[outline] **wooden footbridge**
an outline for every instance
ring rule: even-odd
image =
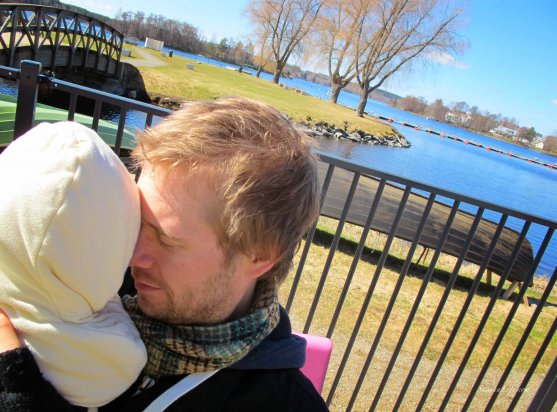
[[[0,7],[0,65],[17,68],[22,60],[33,60],[41,63],[43,69],[47,69],[53,72],[58,68],[82,68],[89,69],[109,75],[116,75],[120,61],[123,44],[123,35],[107,24],[89,16],[58,8],[30,4],[2,3]]]

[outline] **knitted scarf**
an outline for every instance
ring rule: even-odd
[[[164,376],[215,370],[230,366],[242,358],[270,334],[277,325],[280,318],[276,284],[274,280],[260,280],[256,286],[254,296],[254,300],[247,315],[240,319],[218,325],[198,326],[170,324],[146,317],[138,307],[136,297],[124,296],[122,300],[125,308],[135,324],[147,349],[148,361],[143,371],[147,375],[155,379]]]

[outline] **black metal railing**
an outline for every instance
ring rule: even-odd
[[[322,216],[308,234],[296,260],[297,270],[281,288],[281,296],[296,330],[331,337],[334,349],[323,395],[332,410],[515,410],[546,411],[554,407],[557,395],[557,343],[554,337],[557,326],[557,267],[539,277],[539,264],[556,242],[556,222],[382,172],[326,153],[319,152],[322,187]],[[146,114],[145,128],[150,125],[154,116],[165,117],[171,111],[40,75],[37,64],[24,62],[21,71],[0,66],[0,75],[20,79],[15,129],[15,138],[32,127],[38,81],[69,94],[68,120],[74,117],[77,98],[92,99],[95,103],[93,126],[98,125],[102,104],[120,107],[120,119],[113,149],[119,154],[126,115],[131,109]],[[415,256],[419,248],[432,250],[432,257]],[[498,283],[491,285],[491,273],[498,275]]]

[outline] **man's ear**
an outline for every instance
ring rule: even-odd
[[[248,275],[254,279],[258,279],[272,269],[276,262],[276,258],[261,258],[253,256],[250,259],[250,267]]]

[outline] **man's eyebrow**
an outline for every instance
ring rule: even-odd
[[[177,242],[181,241],[182,240],[178,238],[170,235],[166,233],[163,229],[151,222],[145,219],[142,219],[142,222],[151,228],[156,232],[158,237],[162,236],[169,240]]]

